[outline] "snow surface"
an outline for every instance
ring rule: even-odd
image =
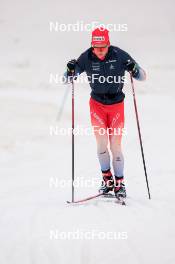
[[[0,53],[0,118],[1,122],[0,137],[0,263],[7,264],[52,264],[56,263],[65,264],[69,263],[84,264],[110,263],[135,264],[175,264],[174,246],[175,240],[175,209],[174,205],[175,197],[174,186],[175,182],[174,137],[175,132],[174,119],[175,106],[174,101],[174,48],[175,44],[174,1],[170,0],[166,1],[113,1],[103,2],[98,0],[94,2],[72,1],[11,1],[7,0],[0,3],[0,26],[1,30]],[[57,121],[58,112],[67,88],[61,84],[49,83],[50,73],[60,74],[64,71],[67,60],[77,56],[89,47],[90,32],[49,32],[49,21],[57,21],[64,23],[74,23],[78,20],[86,23],[96,20],[106,23],[128,23],[128,32],[111,32],[111,43],[126,50],[146,69],[148,77],[146,82],[135,82],[139,113],[152,200],[148,200],[135,118],[130,82],[125,86],[126,98],[125,104],[127,135],[123,141],[123,149],[125,156],[125,174],[128,196],[127,207],[122,207],[113,202],[91,201],[81,206],[68,206],[65,201],[71,198],[71,136],[50,136],[50,127],[71,127],[71,91],[68,95],[61,120]],[[98,179],[99,184],[101,179],[94,137],[77,135],[75,139],[75,176],[84,180]],[[87,84],[75,84],[75,111],[76,125],[90,127],[88,102],[90,90]],[[52,235],[58,232],[68,233],[77,231],[85,234],[89,232],[127,234],[126,239],[99,239],[72,239],[57,239]],[[75,190],[76,199],[96,194],[98,184],[92,187],[81,186]],[[66,186],[60,185],[65,180]],[[53,185],[57,181],[58,185]]]

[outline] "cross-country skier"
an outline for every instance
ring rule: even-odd
[[[124,126],[124,99],[125,95],[122,91],[124,84],[125,71],[130,72],[134,78],[141,81],[146,79],[146,75],[144,71],[128,53],[117,47],[110,45],[109,34],[107,29],[101,27],[95,29],[92,33],[91,47],[80,55],[80,57],[76,60],[70,60],[67,64],[67,71],[65,75],[67,79],[73,75],[77,76],[85,71],[88,77],[91,89],[91,95],[89,103],[90,107],[91,123],[94,128],[94,133],[96,138],[97,148],[97,153],[102,173],[103,180],[99,191],[105,194],[114,190],[115,196],[125,198],[126,196],[126,191],[124,181],[124,159],[121,147],[122,133]],[[114,179],[111,172],[110,161],[110,155],[108,147],[108,141],[112,155],[112,162],[114,174]]]

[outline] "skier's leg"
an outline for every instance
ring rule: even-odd
[[[121,144],[122,138],[122,134],[124,126],[124,102],[120,102],[122,103],[115,104],[110,106],[108,110],[108,128],[110,128],[110,133],[109,137],[110,143],[110,148],[112,155],[113,159],[113,163],[114,175],[117,177],[123,177],[124,161]]]
[[[116,136],[112,135],[111,137],[110,135],[110,147],[113,157],[113,166],[115,178],[114,181],[114,192],[116,197],[118,198],[122,197],[125,198],[126,196],[126,191],[124,181],[124,159],[122,151],[121,142],[121,136]]]
[[[105,111],[103,105],[99,103],[91,98],[90,101],[90,106],[91,122],[96,140],[97,146],[97,154],[100,165],[102,172],[104,171],[105,172],[109,170],[110,168],[110,158],[108,148],[108,136],[106,132],[107,124],[107,116]]]
[[[114,173],[115,176],[120,178],[123,177],[124,173],[124,157],[122,151],[121,140],[121,136],[111,135],[110,138],[110,148],[112,155],[113,159],[112,161]]]
[[[110,148],[112,153],[113,159],[113,166],[115,178],[114,191],[117,198],[122,197],[126,197],[126,193],[124,181],[124,171],[123,173],[124,167],[124,158],[123,156],[121,143],[122,139],[122,134],[124,126],[124,104],[123,102],[113,106],[109,109],[108,120],[108,125],[110,129],[111,133],[109,137],[110,143]]]
[[[108,147],[108,138],[107,134],[103,135],[99,135],[98,132],[95,132],[96,141],[97,145],[97,154],[100,165],[102,171],[106,171],[110,169],[110,158],[108,149],[107,145]]]

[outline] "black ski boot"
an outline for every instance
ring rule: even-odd
[[[120,199],[118,198],[126,198],[126,191],[124,182],[124,178],[123,177],[117,178],[119,177],[115,177],[115,180],[114,193],[116,197],[116,198]]]
[[[101,186],[99,190],[100,193],[106,194],[110,191],[113,191],[114,186],[114,182],[112,174],[110,170],[106,171],[103,171],[102,174],[103,180]]]

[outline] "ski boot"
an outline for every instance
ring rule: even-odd
[[[113,191],[114,186],[114,182],[112,174],[110,170],[106,171],[102,171],[102,175],[103,179],[101,186],[99,190],[99,192],[103,194],[107,194],[109,191]]]
[[[119,177],[115,177],[115,181],[114,192],[116,198],[118,199],[122,198],[126,198],[126,191],[124,182],[124,178],[123,177],[117,178]]]

